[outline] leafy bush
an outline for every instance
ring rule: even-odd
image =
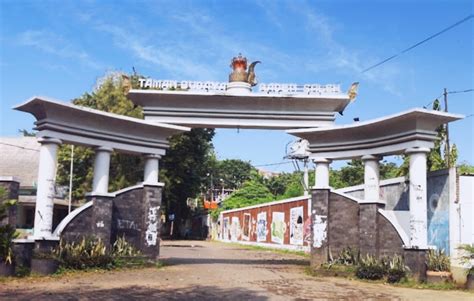
[[[361,258],[357,267],[356,272],[356,276],[361,279],[377,280],[383,278],[385,274],[385,268],[383,263],[379,260],[373,256],[368,255],[364,258]]]
[[[18,234],[13,226],[7,224],[7,225],[0,226],[0,260],[8,264],[12,264],[13,252],[13,240],[18,237]],[[16,205],[16,200],[6,200],[7,196],[8,198],[7,191],[2,187],[0,187],[0,221],[7,217],[9,207]]]
[[[450,261],[449,257],[445,254],[444,250],[429,250],[427,256],[426,265],[427,263],[427,269],[431,271],[450,271]]]
[[[132,245],[127,241],[126,240],[124,236],[122,236],[117,239],[113,245],[113,249],[112,254],[114,258],[117,257],[129,257],[136,256],[140,255],[140,252]]]
[[[398,255],[395,255],[389,263],[387,271],[387,282],[392,283],[400,282],[400,280],[401,280],[407,276],[407,272],[409,271],[408,267],[406,266],[402,257]]]
[[[469,268],[467,272],[468,275],[474,275],[474,267],[473,263],[474,259],[474,245],[465,244],[458,246],[458,250],[462,250],[464,254],[460,257],[462,263],[465,264],[469,265]]]
[[[108,251],[106,246],[101,239],[83,238],[80,243],[66,243],[61,241],[57,249],[54,251],[60,260],[63,267],[74,269],[84,269],[96,267],[105,268],[110,268],[113,264],[113,257],[110,251]]]
[[[70,269],[104,268],[110,268],[123,265],[119,258],[128,257],[136,257],[140,255],[140,252],[123,237],[121,237],[116,240],[111,249],[110,249],[103,243],[101,239],[89,238],[84,238],[78,243],[74,242],[68,243],[61,241],[59,245],[52,253],[44,254],[39,254],[39,256],[45,256],[49,258],[57,258],[61,263],[62,267]]]
[[[347,265],[356,265],[359,263],[360,257],[360,251],[356,249],[350,248],[352,247],[346,247],[348,248],[343,248],[342,250],[335,261],[340,264]]]

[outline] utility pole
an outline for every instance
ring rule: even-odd
[[[449,127],[447,123],[446,122],[445,128],[446,126],[446,147],[445,156],[447,159],[447,167],[450,168],[451,166],[451,158],[450,154],[451,148],[450,150],[449,133]],[[444,102],[445,112],[448,112],[448,99],[447,97],[448,93],[446,88],[444,88],[444,94],[443,92],[444,98]]]

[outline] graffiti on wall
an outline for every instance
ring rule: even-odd
[[[304,223],[304,242],[308,243],[309,244],[311,242],[312,226],[311,216],[308,216]]]
[[[300,207],[291,208],[290,210],[290,244],[295,245],[303,245],[303,207],[302,206]]]
[[[263,242],[267,240],[267,232],[268,234],[267,227],[267,216],[266,212],[261,212],[257,214],[257,241],[259,242]]]
[[[251,217],[249,213],[245,213],[244,215],[243,228],[242,238],[245,240],[249,240],[250,234],[250,217]]]
[[[284,212],[273,212],[272,214],[271,235],[271,240],[276,243],[283,244],[284,239],[284,235],[286,231],[286,225],[284,219]]]
[[[155,246],[157,243],[158,234],[158,230],[159,216],[158,218],[159,210],[160,206],[156,206],[154,207],[150,207],[148,211],[147,222],[147,229],[145,234],[146,242],[147,246]]]
[[[237,241],[239,238],[241,233],[240,222],[238,217],[234,216],[232,218],[232,222],[230,230],[231,241]]]
[[[439,249],[445,250],[446,253],[449,254],[449,240],[445,238],[449,237],[449,201],[447,196],[441,196],[437,193],[433,193],[428,200],[428,244],[436,246]]]
[[[313,247],[318,248],[322,247],[323,243],[326,239],[327,235],[327,216],[323,215],[316,215],[315,213],[314,217],[313,230]]]
[[[222,233],[224,241],[225,240],[229,240],[229,217],[225,217],[223,220],[223,229]]]

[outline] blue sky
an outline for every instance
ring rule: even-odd
[[[360,81],[359,96],[338,119],[336,123],[350,123],[354,117],[366,120],[426,105],[441,94],[445,86],[450,91],[474,88],[473,19],[395,59],[369,72],[361,74],[361,70],[415,43],[473,13],[473,1],[198,1],[18,1],[1,0],[0,5],[0,44],[1,91],[0,136],[15,136],[19,129],[32,127],[34,119],[25,113],[12,111],[11,107],[35,95],[49,96],[66,102],[92,89],[96,80],[107,72],[115,70],[131,72],[132,66],[141,74],[159,79],[226,81],[231,58],[240,52],[252,60],[262,60],[256,69],[260,82],[340,83],[345,90],[354,81]],[[214,142],[219,157],[249,160],[254,164],[281,162],[285,152],[285,145],[294,138],[279,131],[238,130],[218,130]],[[459,148],[460,160],[474,164],[473,143],[474,117],[451,124],[451,139]],[[469,115],[474,113],[474,93],[449,94],[449,108],[451,112]],[[291,165],[266,167],[270,170],[292,170]]]

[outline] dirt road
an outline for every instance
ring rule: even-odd
[[[247,250],[230,244],[194,241],[167,241],[162,243],[162,256],[166,266],[159,269],[153,268],[78,274],[70,276],[51,277],[40,279],[21,279],[0,283],[0,300],[132,300],[136,299],[153,300],[369,300],[474,300],[474,294],[457,291],[439,291],[396,288],[388,285],[367,283],[336,278],[315,278],[305,274],[304,270],[308,263],[306,258],[297,255],[279,254],[268,251]]]

